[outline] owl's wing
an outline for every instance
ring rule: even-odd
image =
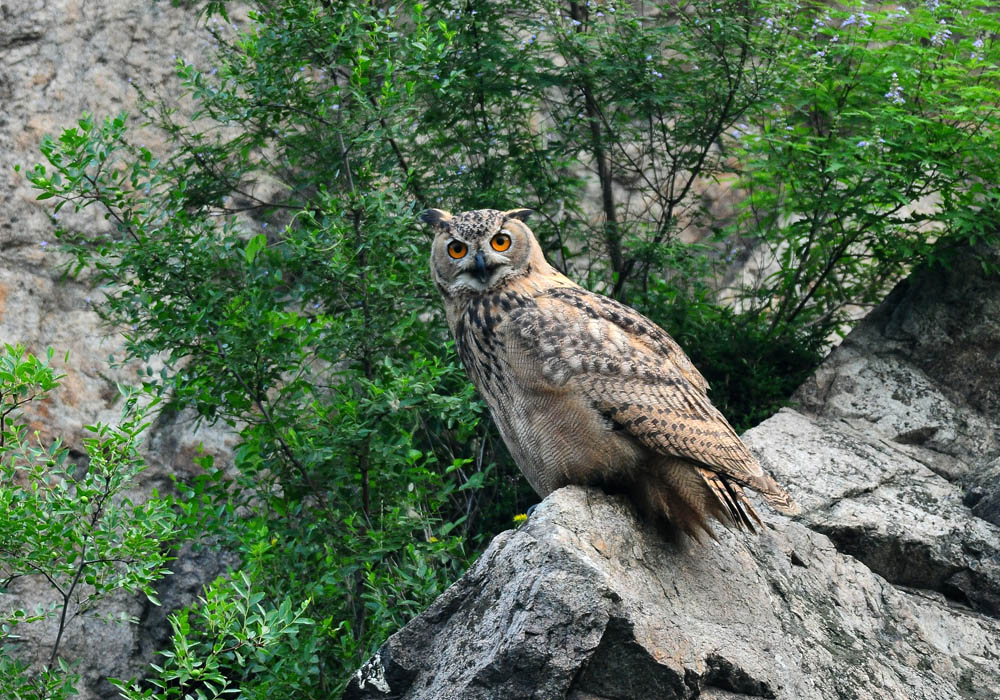
[[[535,305],[525,305],[511,312],[504,335],[509,357],[517,365],[522,359],[541,369],[542,379],[554,389],[570,386],[616,427],[626,431],[645,446],[659,454],[688,458],[759,492],[771,505],[785,512],[798,511],[790,496],[767,474],[718,409],[713,406],[706,395],[707,383],[669,335],[633,309],[578,287],[558,287],[534,296]]]

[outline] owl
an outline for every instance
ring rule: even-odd
[[[760,518],[746,499],[743,487],[753,488],[775,509],[792,515],[799,509],[789,495],[769,476],[707,396],[707,382],[668,333],[630,307],[580,287],[549,264],[526,221],[531,210],[475,210],[454,215],[432,208],[420,216],[435,232],[431,255],[433,281],[442,295],[448,323],[465,369],[487,404],[502,437],[523,474],[541,498],[566,484],[593,485],[628,494],[641,513],[659,525],[697,538],[704,531],[714,538],[708,519],[753,531]]]

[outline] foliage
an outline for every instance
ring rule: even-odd
[[[310,601],[304,601],[296,611],[287,598],[277,608],[265,609],[262,604],[265,594],[253,590],[249,577],[242,572],[237,579],[215,581],[196,607],[170,615],[173,648],[159,652],[165,659],[161,665],[152,665],[158,676],[149,681],[150,687],[143,688],[138,682],[112,681],[126,700],[141,700],[145,698],[189,698],[203,700],[229,696],[240,690],[241,675],[267,672],[284,678],[302,692],[307,692],[311,670],[300,666],[301,661],[315,660],[311,649],[302,649],[298,635],[300,629],[313,623],[303,615]],[[240,697],[255,697],[244,692]],[[268,698],[266,690],[259,697]],[[196,619],[195,625],[190,622],[193,615]]]
[[[6,345],[0,360],[0,595],[19,579],[40,579],[50,590],[52,604],[32,611],[17,607],[4,610],[0,619],[0,684],[7,697],[28,698],[68,697],[77,675],[59,654],[64,632],[75,618],[97,612],[100,601],[117,591],[140,592],[157,605],[153,584],[167,572],[167,549],[178,533],[177,518],[169,502],[153,492],[142,504],[132,503],[128,494],[137,476],[145,467],[136,450],[150,405],[139,406],[137,393],[125,394],[126,414],[121,424],[86,426],[93,435],[83,441],[87,458],[77,463],[58,439],[47,442],[27,425],[23,411],[58,387],[60,379],[47,360],[26,353],[24,347]],[[56,619],[56,633],[44,668],[31,669],[14,655],[20,629],[50,619]]]
[[[234,475],[205,458],[203,476],[178,486],[180,518],[243,556],[245,579],[214,587],[196,609],[174,618],[174,646],[147,685],[122,684],[144,697],[169,697],[196,681],[208,696],[225,688],[246,696],[329,697],[382,640],[452,582],[489,537],[531,501],[455,359],[426,266],[428,236],[414,225],[416,210],[531,207],[539,213],[531,224],[554,263],[584,284],[634,305],[675,334],[713,385],[713,398],[740,428],[773,412],[813,367],[849,305],[869,305],[911,265],[969,241],[994,241],[997,115],[997,19],[975,0],[929,3],[904,14],[760,0],[653,3],[639,14],[632,3],[468,0],[388,3],[256,0],[247,25],[233,25],[224,2],[199,3],[218,50],[210,67],[176,60],[184,94],[173,102],[142,99],[144,116],[169,142],[159,154],[135,142],[125,115],[99,122],[88,116],[42,146],[46,162],[28,173],[43,197],[80,210],[97,204],[111,224],[106,232],[58,228],[74,272],[94,271],[107,292],[101,314],[125,332],[127,359],[162,358],[166,369],[145,379],[167,413],[186,410],[238,432]],[[759,278],[722,296],[713,285],[733,256],[750,247],[770,254]],[[713,218],[697,193],[712,181],[739,185],[747,203],[736,219]],[[276,614],[287,633],[266,640],[281,646],[284,663],[262,662],[252,627],[268,614]],[[697,226],[717,233],[716,248],[681,242]],[[914,211],[913,201],[931,194],[939,205]]]
[[[765,314],[772,331],[782,325],[811,326],[828,333],[842,326],[848,305],[871,305],[914,263],[945,257],[958,246],[985,241],[997,244],[1000,204],[994,185],[1000,175],[1000,117],[1000,45],[996,42],[1000,23],[992,5],[978,0],[930,1],[918,5],[877,10],[856,4],[839,11],[817,3],[798,18],[796,48],[781,58],[790,88],[783,99],[742,122],[735,150],[746,165],[742,180],[749,193],[743,232],[769,252],[775,269],[749,291],[755,313]]]

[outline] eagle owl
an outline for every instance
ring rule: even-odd
[[[788,494],[768,475],[706,395],[707,383],[668,333],[631,308],[580,287],[549,264],[525,221],[531,210],[475,210],[454,215],[433,208],[420,215],[435,231],[431,257],[433,279],[444,298],[447,320],[463,364],[487,404],[505,442],[522,472],[540,497],[568,484],[597,485],[626,492],[644,515],[662,525],[672,525],[697,538],[700,529],[715,537],[708,525],[709,516],[729,526],[753,529],[761,521],[744,496],[744,485],[758,491],[771,506],[789,514],[799,510]]]

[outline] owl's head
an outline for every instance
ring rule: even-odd
[[[431,255],[431,268],[435,282],[442,294],[448,297],[471,294],[480,294],[495,290],[514,278],[528,273],[533,265],[547,265],[539,245],[531,231],[523,221],[532,213],[528,208],[503,211],[488,209],[469,211],[454,215],[439,209],[430,209],[421,214],[420,219],[430,225],[435,232]]]

